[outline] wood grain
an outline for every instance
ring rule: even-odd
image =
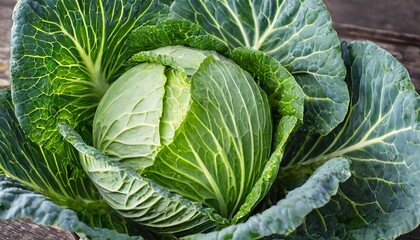
[[[9,67],[10,45],[10,30],[12,26],[12,15],[13,7],[17,0],[1,0],[0,3],[0,88],[4,87],[9,85],[10,74]]]
[[[379,29],[403,33],[414,34],[420,35],[420,9],[419,0],[379,0],[375,1],[369,0],[324,0],[325,3],[331,14],[334,23],[345,23],[373,29]]]
[[[381,0],[379,5],[377,1],[355,0],[338,1],[334,0],[324,0],[324,1],[332,16],[334,27],[341,39],[350,41],[355,40],[369,40],[374,42],[394,55],[399,61],[405,65],[416,88],[417,92],[420,92],[420,13],[419,0],[402,0],[398,1],[392,0]]]
[[[420,35],[394,32],[395,31],[373,29],[347,24],[336,23],[333,25],[341,38],[348,41],[357,40],[369,40],[374,42],[391,53],[396,58],[406,67],[416,88],[417,92],[420,92]]]
[[[8,221],[0,220],[0,239],[5,240],[59,240],[75,240],[79,239],[76,235],[66,231],[60,230],[55,228],[42,225],[35,224],[27,219],[19,219],[21,220]]]

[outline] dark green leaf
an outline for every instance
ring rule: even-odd
[[[261,1],[233,0],[221,1],[213,0],[201,1],[175,0],[171,7],[171,12],[175,17],[187,19],[199,25],[209,34],[213,35],[221,41],[226,43],[230,48],[243,47],[248,47],[260,50],[275,58],[291,72],[306,94],[305,103],[305,130],[313,130],[322,134],[327,134],[343,120],[347,111],[349,99],[347,87],[344,81],[345,69],[341,56],[339,39],[332,27],[330,15],[321,0],[275,0]]]
[[[128,47],[131,48],[140,50],[151,50],[162,47],[180,45],[190,46],[197,49],[217,51],[222,54],[227,54],[229,49],[226,43],[203,31],[200,26],[189,21],[177,19],[167,19],[169,20],[162,21],[154,25],[142,26],[134,30],[127,40]]]
[[[296,125],[300,127],[303,121],[304,93],[291,74],[275,59],[264,54],[263,52],[255,50],[251,48],[235,48],[231,54],[231,57],[239,66],[253,75],[259,85],[268,96],[270,104],[272,107],[272,112],[276,125],[280,115],[281,116],[292,116],[296,118],[300,124]]]
[[[301,170],[318,166],[332,157],[345,156],[352,161],[352,178],[340,186],[337,196],[326,208],[321,209],[319,214],[315,214],[306,222],[306,229],[302,229],[302,234],[338,235],[342,238],[357,239],[392,239],[415,228],[420,222],[420,123],[420,97],[415,91],[406,69],[389,53],[370,42],[356,42],[345,48],[345,54],[348,70],[348,82],[351,87],[351,106],[346,120],[330,134],[324,137],[297,134],[291,141],[288,154],[284,160],[285,165],[282,169],[285,181],[294,177],[287,172],[294,172],[297,177]]]
[[[165,8],[156,1],[150,0],[139,1],[131,0],[91,0],[67,0],[63,1],[49,0],[21,0],[16,6],[13,18],[11,67],[13,98],[19,122],[27,135],[33,141],[57,152],[62,151],[64,141],[57,129],[58,123],[62,122],[78,128],[82,131],[90,131],[90,127],[96,107],[112,80],[118,75],[118,71],[125,61],[134,53],[141,49],[128,49],[125,41],[131,30],[138,26],[155,20],[157,14],[162,12]]]

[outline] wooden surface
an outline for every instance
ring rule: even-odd
[[[0,0],[0,88],[8,85],[8,81],[10,78],[9,66],[10,44],[9,45],[10,39],[10,31],[12,24],[12,17],[11,19],[14,3],[15,5],[16,0]]]
[[[5,240],[67,240],[75,240],[79,239],[76,235],[69,232],[64,231],[42,225],[35,224],[25,219],[13,221],[4,221],[0,220],[0,239]]]
[[[380,0],[376,1],[360,0],[347,0],[343,1],[333,0],[324,0],[333,18],[334,27],[338,33],[340,37],[346,40],[370,40],[376,43],[390,52],[401,62],[405,65],[418,92],[420,91],[420,0]]]
[[[380,0],[380,5],[377,1],[355,0],[347,0],[343,1],[333,0],[324,0],[331,13],[334,22],[334,26],[340,37],[347,40],[364,39],[373,41],[389,51],[406,66],[418,91],[420,90],[420,0]],[[38,225],[31,223],[27,220],[9,221],[0,220],[0,239],[11,240],[36,240],[63,239],[68,240],[77,238],[74,234],[56,229]],[[0,0],[0,88],[8,86],[10,77],[9,66],[10,44],[9,46],[12,10],[16,0]],[[398,239],[402,240],[420,240],[420,228]]]

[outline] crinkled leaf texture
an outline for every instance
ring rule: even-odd
[[[42,224],[51,226],[77,233],[82,239],[99,240],[109,239],[118,240],[141,240],[141,237],[131,237],[125,234],[118,233],[114,230],[110,230],[105,228],[92,228],[79,220],[77,213],[71,210],[60,207],[62,206],[57,205],[43,195],[29,190],[24,186],[17,182],[4,176],[0,175],[0,219],[9,219],[28,218],[38,224]]]
[[[293,116],[299,121],[296,127],[300,127],[303,121],[304,107],[304,93],[295,80],[295,79],[280,63],[280,62],[261,51],[256,50],[252,48],[245,48],[239,47],[234,49],[230,55],[231,59],[235,61],[242,68],[252,74],[253,77],[268,96],[273,116],[273,120],[275,125],[281,116]]]
[[[298,133],[292,139],[285,158],[281,182],[294,181],[301,172],[317,166],[333,157],[345,156],[351,160],[352,178],[340,185],[337,196],[325,207],[308,217],[305,226],[296,234],[324,237],[338,237],[342,239],[392,239],[415,228],[420,222],[420,98],[414,87],[404,66],[387,52],[370,42],[355,42],[343,47],[348,70],[348,83],[351,87],[351,103],[348,116],[344,122],[330,134],[324,137],[308,136],[304,133]]]
[[[11,98],[10,89],[0,90],[0,171],[7,176],[16,180],[35,191],[41,192],[57,204],[75,211],[79,214],[80,219],[92,226],[103,226],[123,232],[128,232],[126,221],[117,216],[114,210],[107,205],[98,192],[81,167],[76,167],[79,158],[77,152],[68,143],[66,150],[59,154],[46,150],[29,140],[24,134],[18,123],[13,110],[13,106]]]
[[[81,154],[81,164],[104,198],[112,208],[118,211],[121,215],[150,228],[162,234],[184,235],[190,233],[199,232],[212,229],[219,225],[227,225],[227,220],[214,213],[213,209],[203,207],[201,203],[192,202],[176,194],[170,192],[166,189],[141,176],[134,171],[125,167],[120,163],[102,154],[94,148],[86,144],[78,133],[66,125],[60,125],[60,130],[66,140],[70,142]]]
[[[305,93],[305,130],[313,130],[322,134],[326,134],[336,127],[344,118],[348,109],[349,97],[347,87],[344,81],[345,75],[345,68],[341,58],[340,43],[336,33],[332,28],[331,18],[325,6],[321,0],[280,0],[258,1],[235,0],[219,1],[215,0],[201,1],[175,0],[171,7],[171,12],[174,17],[187,19],[199,25],[209,34],[213,35],[231,48],[242,47],[248,47],[262,51],[276,59],[290,71]]]
[[[94,1],[21,0],[16,6],[13,17],[14,25],[12,31],[11,68],[13,96],[17,117],[24,131],[29,137],[33,141],[57,152],[62,151],[64,141],[57,129],[58,123],[64,122],[83,131],[91,132],[91,124],[95,110],[101,98],[107,89],[110,82],[118,76],[120,69],[129,56],[141,49],[128,48],[125,41],[131,30],[141,25],[154,21],[158,14],[164,14],[166,8],[154,0],[114,0]]]
[[[127,39],[128,48],[147,50],[153,50],[162,47],[180,45],[189,46],[196,49],[211,50],[225,55],[229,53],[229,48],[225,42],[221,41],[213,36],[208,34],[198,25],[187,20],[177,19],[166,19],[154,24],[146,25],[134,29]]]
[[[230,226],[219,231],[205,234],[201,234],[185,237],[185,239],[192,239],[196,240],[203,239],[257,239],[268,236],[277,235],[287,235],[294,231],[304,221],[307,214],[314,210],[323,206],[329,202],[332,196],[336,194],[340,183],[345,182],[350,176],[350,164],[348,160],[344,158],[336,158],[330,160],[323,165],[309,178],[305,184],[291,191],[287,194],[286,198],[281,200],[275,205],[261,213],[250,217],[246,222]]]

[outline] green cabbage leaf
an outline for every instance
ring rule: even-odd
[[[119,233],[116,231],[105,228],[93,227],[95,228],[90,227],[83,222],[79,220],[76,212],[62,207],[54,203],[43,195],[44,194],[33,192],[23,185],[16,181],[0,175],[0,217],[3,219],[13,219],[24,218],[29,219],[38,224],[48,225],[68,231],[75,232],[83,239],[100,240],[106,239],[125,240],[142,240],[142,237],[131,237],[128,235]]]
[[[120,73],[121,67],[132,54],[140,51],[127,47],[126,39],[133,28],[155,21],[158,16],[164,15],[168,8],[154,0],[139,1],[131,0],[84,1],[22,0],[17,3],[13,17],[11,65],[13,96],[17,117],[22,128],[31,140],[56,152],[63,151],[64,143],[57,127],[59,123],[66,123],[83,131],[91,132],[92,119],[99,102],[111,83]]]
[[[404,66],[387,52],[371,42],[356,41],[349,44],[344,44],[344,56],[348,70],[348,83],[351,88],[351,103],[349,113],[344,122],[330,134],[326,136],[307,135],[306,133],[297,133],[292,137],[283,161],[280,183],[291,189],[302,180],[305,175],[330,158],[343,156],[351,160],[351,178],[341,185],[336,196],[326,206],[307,218],[297,235],[316,235],[328,238],[334,236],[344,239],[392,239],[415,228],[420,224],[420,163],[419,159],[420,149],[420,98],[414,87]]]
[[[323,135],[328,133],[340,123],[346,115],[349,99],[347,87],[344,81],[345,75],[345,68],[341,58],[340,42],[332,27],[331,18],[325,6],[321,0],[306,0],[302,1],[286,0],[251,1],[242,0],[210,1],[199,1],[175,0],[171,7],[171,15],[177,18],[187,19],[199,25],[209,34],[214,36],[231,48],[244,47],[252,48],[263,52],[279,61],[295,78],[305,93],[305,122],[304,129],[308,131],[314,131]]]

